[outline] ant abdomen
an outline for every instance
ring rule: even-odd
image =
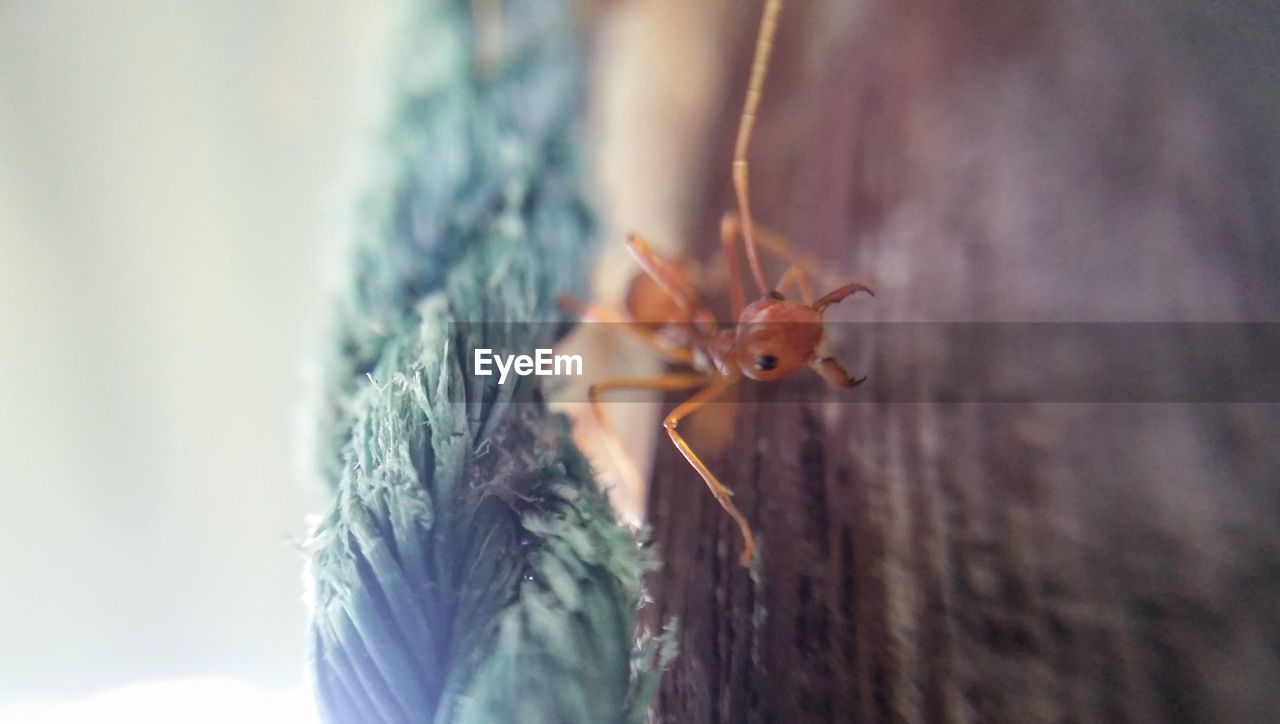
[[[626,295],[625,304],[629,317],[636,322],[655,329],[674,324],[686,323],[690,321],[690,313],[682,308],[678,301],[648,274],[637,274],[631,281]],[[685,265],[676,261],[672,266],[686,281],[689,276]]]

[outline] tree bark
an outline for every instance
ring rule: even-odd
[[[909,403],[839,391],[821,392],[821,380],[800,374],[781,383],[743,386],[739,403],[699,414],[733,417],[733,443],[706,460],[728,486],[763,541],[757,576],[737,566],[737,531],[676,450],[659,448],[648,512],[666,566],[651,579],[653,622],[678,617],[680,652],[661,687],[656,716],[663,722],[1263,722],[1280,713],[1280,531],[1279,410],[1275,404]],[[1028,0],[900,3],[787,3],[751,156],[755,215],[828,264],[823,280],[866,282],[878,296],[837,307],[842,321],[929,322],[1276,321],[1280,316],[1280,191],[1279,13],[1259,2]],[[749,2],[733,12],[738,83],[720,117],[720,143],[708,150],[702,211],[689,235],[713,258],[720,213],[733,207],[728,163],[760,6]],[[880,368],[872,340],[868,374],[911,376],[912,370]],[[689,424],[694,449],[714,447]],[[823,401],[801,402],[807,388]]]

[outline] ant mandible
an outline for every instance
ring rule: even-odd
[[[721,224],[721,235],[727,269],[731,307],[738,321],[735,329],[721,329],[708,309],[699,302],[685,265],[658,257],[640,235],[628,234],[627,246],[645,273],[634,280],[627,296],[628,316],[565,296],[560,303],[602,321],[617,322],[671,362],[692,368],[691,372],[676,372],[654,377],[608,379],[591,385],[588,392],[592,413],[614,458],[627,463],[624,474],[638,482],[640,477],[601,407],[600,394],[619,389],[684,390],[702,388],[664,418],[664,426],[671,440],[706,483],[718,502],[740,528],[744,543],[739,563],[748,567],[755,556],[755,540],[748,522],[731,500],[732,492],[716,478],[678,431],[679,422],[719,396],[744,376],[757,381],[775,381],[808,365],[832,385],[849,390],[866,380],[849,375],[835,359],[817,352],[824,333],[823,314],[828,307],[860,291],[873,294],[866,286],[851,282],[813,301],[804,264],[782,236],[753,224],[749,202],[747,153],[771,51],[782,0],[768,0],[764,9],[732,163],[732,176],[740,213],[727,212]],[[760,265],[757,242],[792,263],[775,288],[767,284]],[[751,273],[761,297],[747,305],[738,269],[736,240],[742,236]],[[797,284],[803,302],[788,300],[781,290]]]

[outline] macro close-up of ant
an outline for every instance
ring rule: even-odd
[[[677,429],[681,421],[720,396],[743,378],[764,382],[778,380],[808,366],[834,387],[850,390],[866,380],[849,374],[836,359],[822,352],[825,309],[860,291],[873,295],[870,289],[859,283],[848,283],[814,300],[806,263],[782,235],[754,224],[750,209],[747,153],[769,63],[781,0],[767,2],[762,18],[732,161],[732,178],[739,211],[726,213],[720,226],[731,313],[737,324],[723,328],[695,291],[688,262],[661,258],[640,234],[629,234],[625,244],[641,268],[627,291],[625,315],[563,294],[561,305],[597,322],[614,322],[672,364],[690,369],[649,377],[612,378],[591,384],[588,393],[592,414],[614,459],[622,461],[623,472],[641,490],[644,484],[604,411],[601,397],[606,392],[629,389],[670,391],[699,390],[663,418],[667,434],[741,531],[743,542],[740,563],[748,567],[755,557],[756,543],[750,524],[732,501],[733,492],[716,477]],[[768,285],[759,257],[761,245],[791,264],[775,286]],[[747,304],[738,264],[737,244],[740,237],[745,248],[749,269],[759,297]],[[785,292],[795,285],[801,301],[788,299]]]
[[[0,527],[0,564],[11,592],[0,600],[0,722],[226,721],[313,724],[743,724],[1275,722],[1280,699],[1280,303],[1280,3],[1263,0],[988,0],[981,2],[737,0],[385,0],[178,2],[31,0],[0,6],[0,290],[0,431],[0,471],[11,513]]]

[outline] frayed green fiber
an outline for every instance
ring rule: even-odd
[[[634,630],[642,577],[653,562],[618,524],[561,418],[548,412],[528,380],[505,385],[467,375],[462,363],[476,348],[533,349],[551,345],[547,322],[561,319],[554,302],[560,292],[584,293],[594,228],[581,194],[579,110],[582,71],[571,0],[525,0],[505,3],[505,57],[490,77],[476,70],[468,0],[403,0],[386,124],[350,230],[349,276],[338,298],[325,365],[317,451],[321,473],[335,494],[310,543],[313,669],[320,714],[330,722],[642,722],[657,681],[656,665],[673,650],[655,640],[637,642]],[[467,325],[495,321],[530,324]]]

